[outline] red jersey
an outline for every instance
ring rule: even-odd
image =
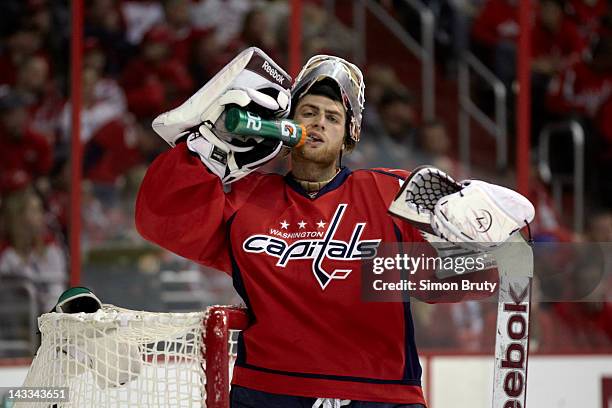
[[[22,137],[18,140],[12,140],[4,133],[4,129],[0,129],[0,194],[20,189],[38,177],[45,175],[50,171],[53,163],[53,154],[52,149],[47,140],[42,136],[30,129],[24,130]]]
[[[476,18],[472,26],[472,36],[477,42],[490,47],[494,47],[501,41],[516,41],[519,33],[518,16],[518,10],[515,2],[507,0],[487,0],[483,6],[479,14]]]
[[[94,134],[92,138],[85,147],[85,176],[89,179],[101,183],[107,183],[111,184],[116,182],[117,178],[124,174],[133,167],[145,161],[137,146],[137,136],[134,130],[129,128],[122,120],[112,120],[104,125],[98,130]]]
[[[425,403],[421,386],[421,371],[414,339],[414,330],[409,302],[364,302],[361,297],[361,260],[376,255],[380,245],[387,242],[423,242],[416,229],[387,215],[388,207],[408,173],[400,170],[341,170],[336,177],[312,198],[290,176],[254,173],[232,184],[230,192],[225,193],[218,177],[210,173],[197,157],[189,153],[182,143],[158,157],[149,168],[141,186],[136,205],[136,225],[142,236],[182,256],[231,274],[236,289],[244,300],[250,313],[251,325],[239,335],[238,357],[234,370],[232,384],[277,394],[396,403]]]
[[[597,72],[588,66],[588,64],[582,61],[578,61],[553,78],[549,84],[546,104],[548,109],[557,114],[577,113],[586,115],[593,118],[601,106],[612,94],[612,73],[606,72]]]
[[[564,57],[572,57],[576,60],[588,47],[588,42],[581,36],[575,23],[568,18],[563,18],[562,22],[557,32],[552,32],[546,29],[541,22],[538,21],[533,30],[532,35],[532,54],[533,58],[549,56]]]

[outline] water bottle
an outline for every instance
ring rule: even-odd
[[[303,125],[287,119],[278,119],[266,120],[255,114],[238,108],[232,107],[227,111],[225,119],[225,124],[227,131],[234,134],[246,136],[259,136],[281,140],[285,146],[294,147],[301,146],[305,141],[307,137],[307,132]]]

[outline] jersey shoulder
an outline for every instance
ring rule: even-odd
[[[390,181],[395,180],[405,180],[410,176],[410,172],[402,169],[384,168],[381,167],[379,168],[361,169],[353,171],[353,173],[356,177],[363,178],[372,178],[383,181],[384,180]]]
[[[388,207],[393,199],[397,194],[401,186],[409,175],[410,173],[404,170],[384,168],[374,168],[370,169],[357,170],[353,172],[353,182],[369,192],[372,193],[377,190],[386,206]]]

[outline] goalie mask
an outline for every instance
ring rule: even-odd
[[[343,104],[347,114],[348,128],[347,136],[355,143],[359,141],[360,135],[362,116],[365,100],[365,88],[361,71],[357,66],[341,58],[327,55],[319,55],[310,58],[298,75],[291,90],[292,100],[292,105],[297,107],[297,101],[305,95],[315,83],[328,78],[332,80],[337,84],[341,94]]]

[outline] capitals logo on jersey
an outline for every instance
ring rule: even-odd
[[[243,243],[243,248],[246,252],[255,253],[263,253],[278,258],[276,265],[284,268],[291,260],[312,259],[312,272],[320,285],[324,290],[333,279],[346,279],[353,269],[335,269],[329,272],[323,268],[322,264],[325,259],[331,259],[341,261],[353,261],[359,259],[369,259],[375,257],[382,239],[364,240],[360,239],[366,223],[356,223],[348,242],[334,238],[347,206],[344,202],[337,207],[327,229],[319,232],[304,233],[308,238],[298,240],[290,244],[280,236],[276,236],[260,234],[250,236]]]

